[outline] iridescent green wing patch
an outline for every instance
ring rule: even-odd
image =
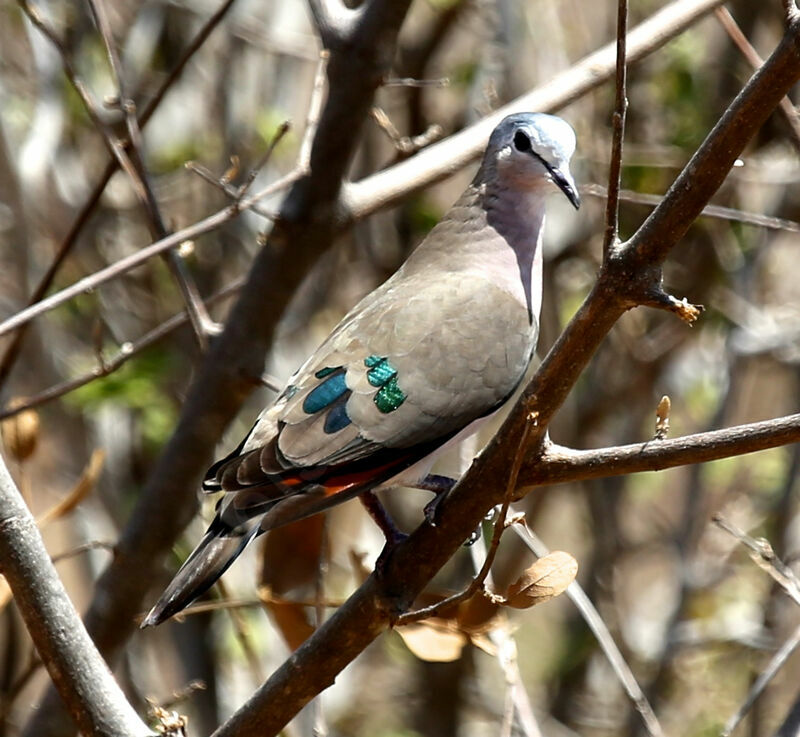
[[[381,413],[389,413],[397,409],[405,400],[407,395],[398,387],[397,378],[398,371],[389,363],[388,358],[370,354],[363,362],[368,369],[367,378],[371,386],[380,387],[372,398]]]

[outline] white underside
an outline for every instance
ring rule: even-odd
[[[440,455],[460,442],[476,433],[484,424],[490,420],[501,410],[502,406],[490,414],[473,421],[452,438],[410,467],[378,486],[374,490],[383,490],[400,486],[414,487],[420,481],[426,477]]]

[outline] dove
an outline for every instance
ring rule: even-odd
[[[438,453],[472,433],[508,401],[526,373],[537,343],[542,290],[542,242],[547,194],[559,189],[577,210],[581,202],[569,165],[577,141],[572,127],[559,117],[538,113],[519,113],[506,116],[493,130],[479,168],[471,184],[393,276],[359,302],[288,381],[283,391],[262,413],[236,449],[209,469],[202,490],[223,493],[209,528],[141,625],[157,625],[185,608],[222,575],[250,541],[261,534],[358,496],[387,536],[387,547],[400,536],[373,491],[398,486],[415,486],[443,492],[451,484],[429,472]]]

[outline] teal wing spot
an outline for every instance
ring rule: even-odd
[[[367,379],[372,386],[378,387],[382,387],[391,379],[397,376],[397,370],[389,364],[385,358],[373,366],[367,373]]]
[[[310,392],[305,398],[302,405],[304,412],[310,415],[319,412],[332,404],[341,397],[348,391],[345,380],[345,373],[339,368],[336,373],[332,374]]]
[[[315,378],[321,379],[326,377],[335,372],[338,368],[330,367],[325,367],[314,373]]]
[[[389,413],[397,409],[405,400],[407,395],[398,387],[397,378],[398,371],[389,362],[387,357],[373,354],[364,359],[364,365],[368,368],[367,379],[371,385],[380,388],[372,398],[381,413]]]
[[[379,410],[383,413],[389,413],[397,409],[404,401],[407,395],[398,387],[396,376],[392,378],[384,384],[374,396],[373,399]]]

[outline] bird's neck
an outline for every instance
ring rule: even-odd
[[[483,184],[478,187],[476,193],[480,200],[485,214],[487,227],[498,236],[484,254],[485,266],[493,271],[500,271],[507,282],[510,291],[522,298],[528,311],[531,322],[538,320],[541,305],[542,267],[542,240],[545,218],[545,193],[540,189],[504,189],[500,192],[497,185]]]

